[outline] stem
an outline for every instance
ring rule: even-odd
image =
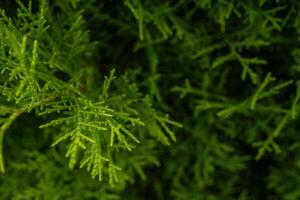
[[[19,117],[22,113],[26,112],[26,109],[22,108],[20,108],[14,110],[11,115],[7,120],[0,128],[0,173],[4,173],[5,171],[4,159],[3,152],[3,145],[4,135],[6,131],[11,125],[15,119]],[[47,98],[46,98],[35,104],[34,105],[33,107],[37,107],[42,105],[56,98],[58,94],[55,92],[54,92]]]
[[[3,173],[5,172],[4,160],[3,153],[3,145],[4,135],[6,131],[11,125],[16,118],[21,114],[22,114],[22,112],[18,110],[11,114],[11,115],[7,120],[0,128],[0,172]]]

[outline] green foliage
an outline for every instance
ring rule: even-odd
[[[218,200],[223,199],[278,199],[295,200],[300,198],[299,187],[299,142],[298,129],[300,89],[300,50],[299,45],[300,35],[300,1],[278,1],[196,0],[192,1],[126,0],[121,1],[77,0],[22,0],[2,0],[0,7],[0,199],[101,199],[105,200],[134,199]]]

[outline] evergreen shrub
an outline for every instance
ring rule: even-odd
[[[300,200],[300,136],[299,132],[300,90],[300,0],[125,0],[0,0],[0,199],[29,200],[33,199],[50,200],[142,200],[232,200]]]

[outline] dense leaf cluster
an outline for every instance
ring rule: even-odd
[[[0,111],[0,199],[101,199],[105,200],[124,199],[173,199],[180,200],[275,199],[296,200],[300,198],[300,139],[298,132],[300,89],[300,1],[264,0],[253,1],[223,0],[214,1],[210,0],[123,0],[111,1],[89,0],[2,0],[0,6]]]

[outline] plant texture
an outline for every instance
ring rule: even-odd
[[[250,200],[254,199],[291,200],[300,199],[300,137],[298,133],[300,90],[300,1],[266,0],[248,1],[226,0],[162,0],[117,0],[113,1],[85,0],[1,0],[0,9],[0,199],[28,200],[33,199],[58,200],[72,199],[131,200],[137,199],[180,200]]]

